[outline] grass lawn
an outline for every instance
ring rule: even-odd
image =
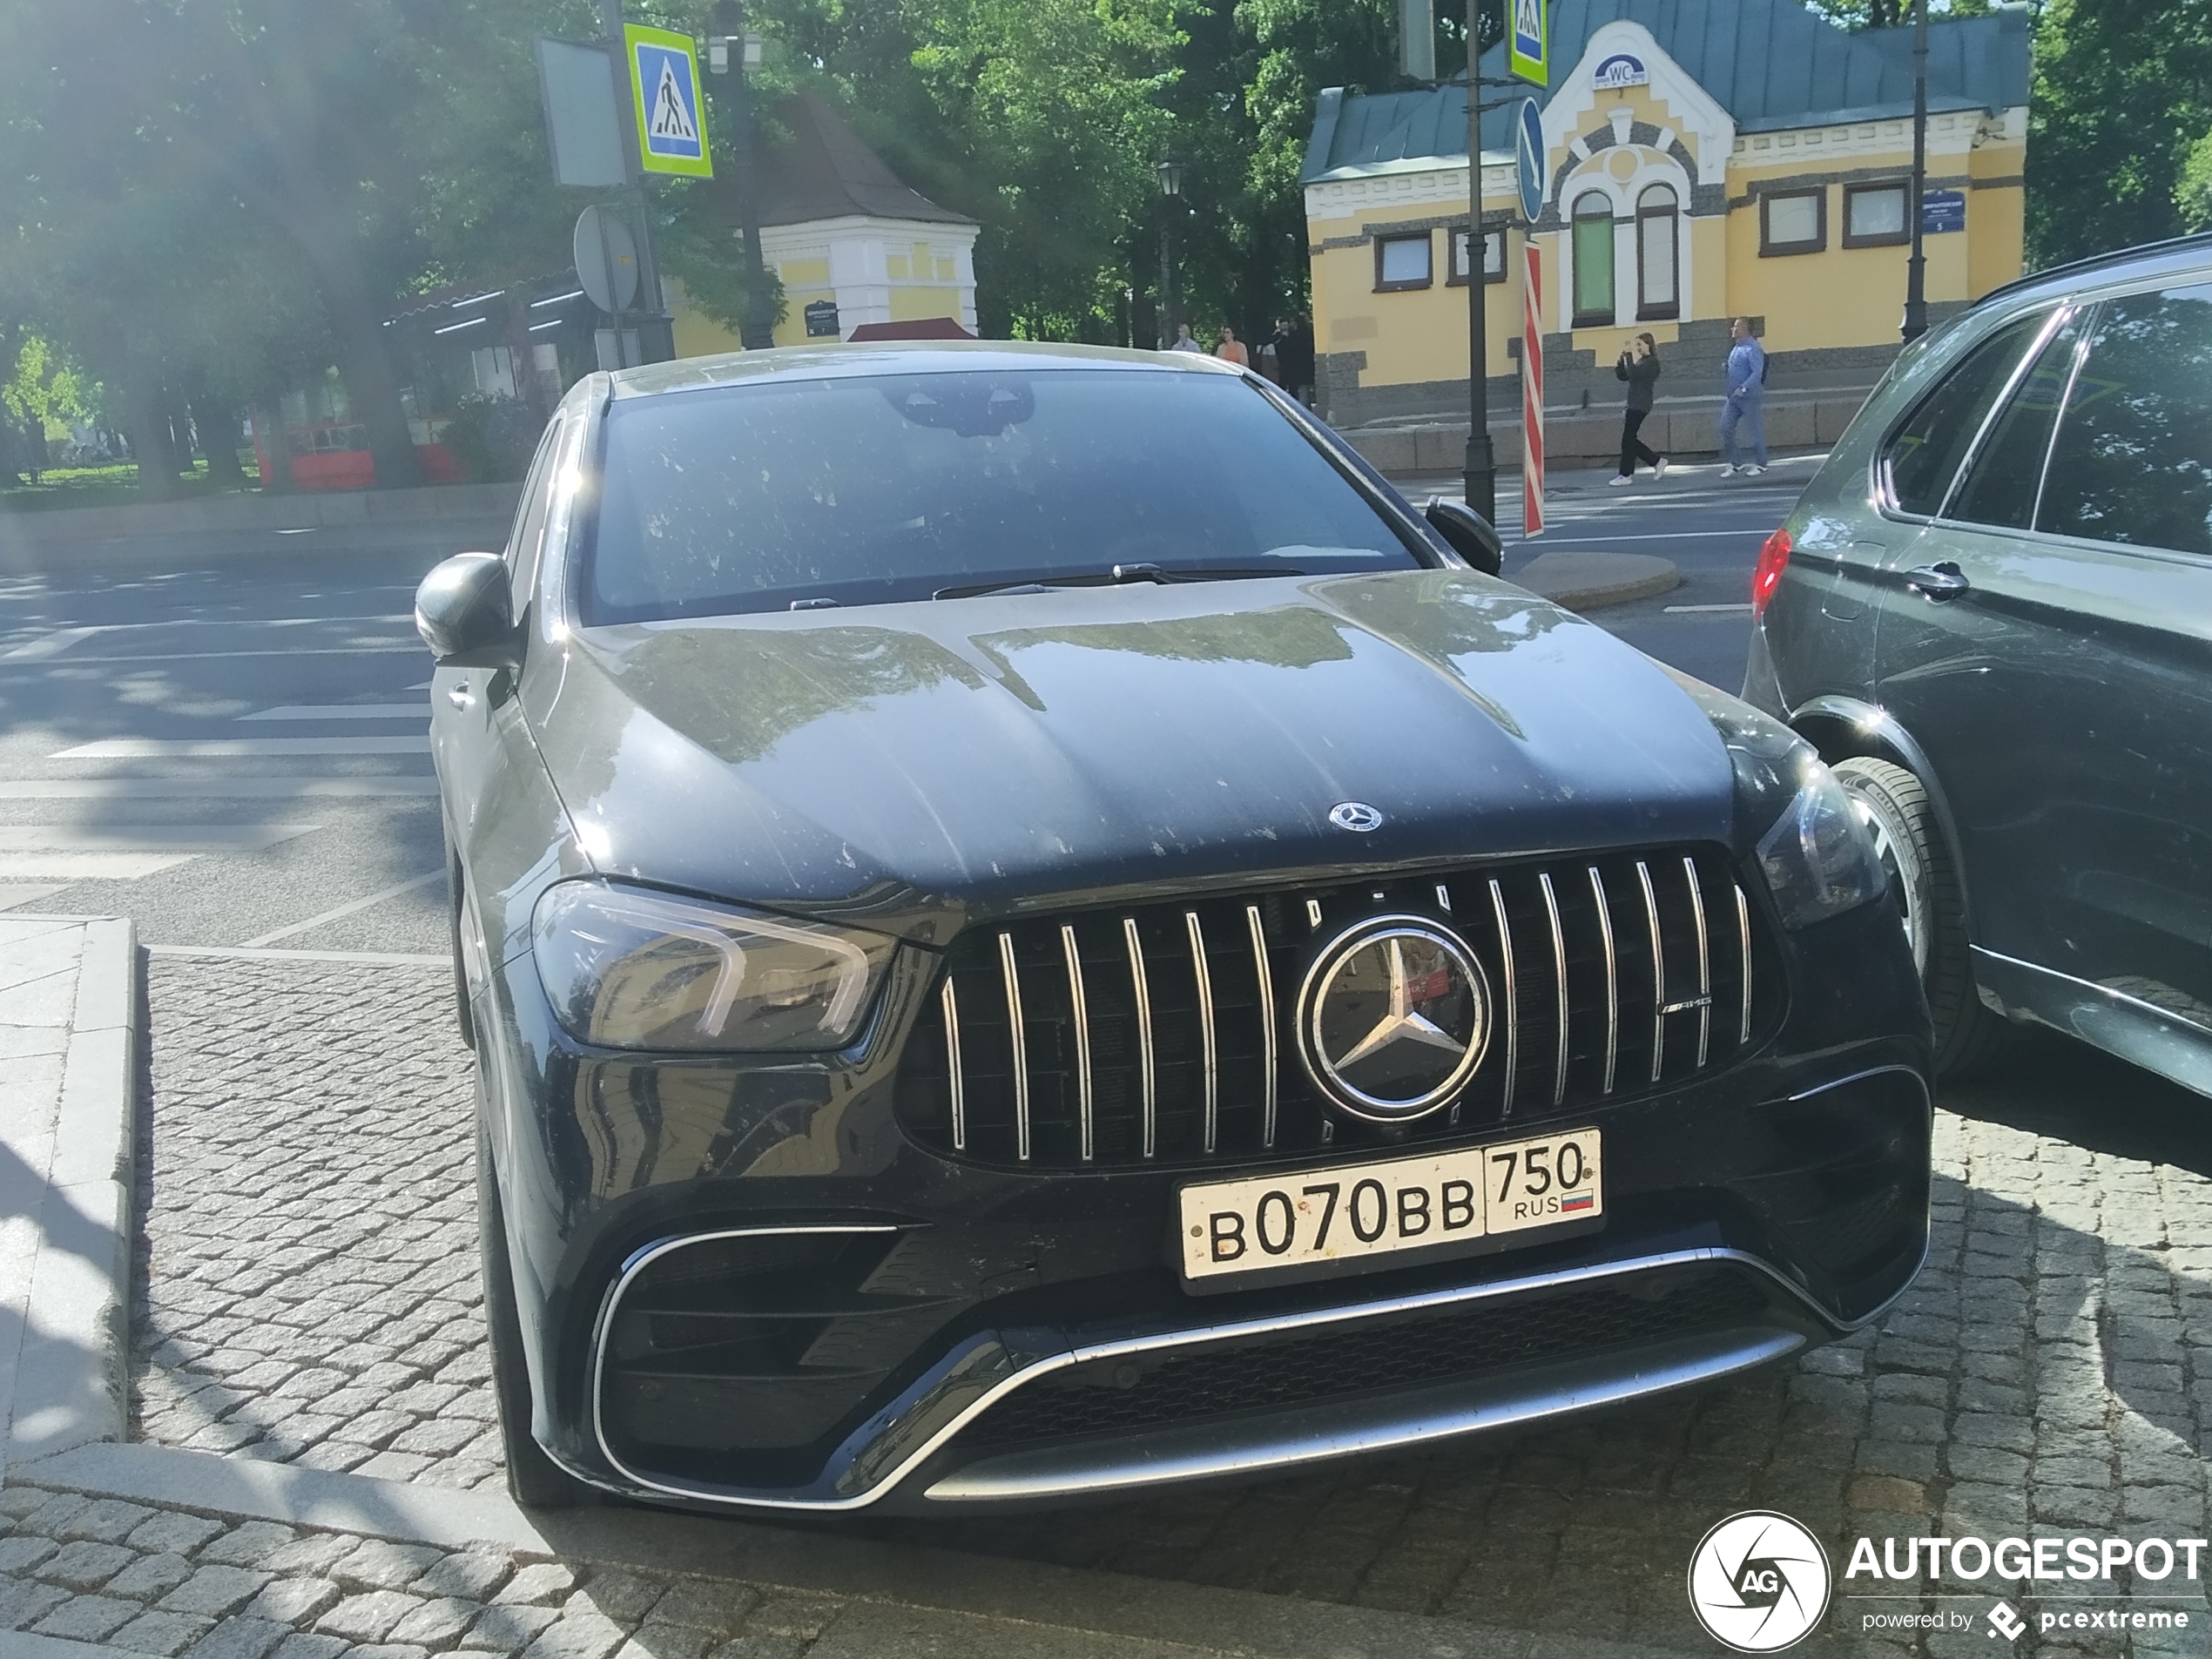
[[[135,465],[126,462],[103,467],[48,469],[37,486],[12,483],[0,477],[0,513],[31,511],[134,503],[140,500]],[[192,472],[179,475],[179,489],[182,497],[240,492],[231,487],[218,487],[209,481],[205,462],[195,461]],[[245,461],[248,482],[245,493],[259,493],[250,455]]]

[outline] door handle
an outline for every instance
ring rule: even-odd
[[[1969,590],[1973,584],[1955,563],[1946,561],[1908,570],[1904,577],[1905,586],[1932,602],[1948,601]]]
[[[457,709],[466,709],[473,704],[474,699],[471,694],[469,682],[461,681],[447,688],[446,696],[449,703]]]

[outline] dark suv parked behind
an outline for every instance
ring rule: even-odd
[[[2212,238],[2197,237],[2064,267],[2003,289],[1904,354],[1762,555],[1753,588],[1757,623],[1744,696],[1812,738],[1857,797],[1880,840],[1933,1009],[1943,1069],[1954,1073],[1982,1056],[2011,1018],[2050,1025],[2212,1094]]]

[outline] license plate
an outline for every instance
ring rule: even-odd
[[[1179,1193],[1184,1278],[1192,1280],[1416,1252],[1597,1217],[1603,1213],[1600,1131],[1586,1129],[1426,1156],[1185,1187]]]

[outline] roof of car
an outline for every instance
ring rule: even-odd
[[[995,341],[927,341],[813,344],[684,359],[615,372],[610,378],[614,396],[628,398],[745,381],[994,370],[1087,369],[1241,374],[1242,369],[1210,355],[1057,343]]]
[[[2212,232],[2202,232],[2080,259],[2033,273],[1982,295],[1978,306],[2000,299],[2015,299],[2046,290],[2055,295],[2083,286],[2085,280],[2102,276],[2160,275],[2168,272],[2202,267],[2212,253]]]

